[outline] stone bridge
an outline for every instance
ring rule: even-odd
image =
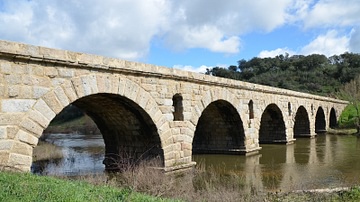
[[[0,42],[0,165],[6,168],[29,171],[32,161],[33,148],[38,144],[38,140],[54,117],[62,111],[66,106],[75,105],[91,117],[101,131],[105,144],[105,158],[104,163],[107,169],[112,169],[124,155],[130,156],[133,161],[157,158],[165,171],[172,171],[191,167],[196,163],[192,161],[192,154],[201,153],[249,154],[259,152],[262,143],[293,143],[297,137],[314,137],[316,133],[325,132],[328,128],[336,125],[337,119],[347,102],[335,99],[281,89],[174,69],[93,55],[53,49],[5,41]]]

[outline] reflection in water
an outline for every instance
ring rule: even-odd
[[[46,141],[54,144],[61,147],[64,155],[63,159],[59,161],[45,162],[41,162],[33,163],[32,170],[33,172],[46,175],[65,175],[69,176],[80,175],[86,173],[96,173],[104,171],[105,167],[102,163],[104,156],[105,147],[102,135],[86,135],[75,133],[77,134],[52,134],[48,135]],[[39,171],[39,167],[41,167]]]
[[[296,140],[295,144],[289,145],[261,145],[262,149],[259,155],[249,156],[202,155],[195,155],[194,160],[198,162],[202,162],[208,167],[210,166],[216,168],[220,165],[221,169],[239,173],[245,176],[247,184],[254,186],[258,189],[275,190],[281,190],[285,191],[297,189],[328,188],[332,187],[353,185],[360,183],[360,163],[358,155],[360,152],[360,140],[354,136],[344,136],[320,135],[312,139],[304,139],[300,138]]]
[[[211,167],[218,170],[218,172],[226,172],[231,171],[243,176],[246,184],[259,190],[278,190],[287,191],[297,189],[328,188],[332,187],[353,185],[360,183],[360,163],[359,159],[360,147],[360,140],[354,136],[345,136],[319,135],[314,139],[298,138],[295,142],[295,144],[287,145],[264,144],[259,154],[250,156],[234,155],[194,155],[193,160],[206,167]],[[102,162],[104,156],[104,143],[101,135],[61,134],[52,134],[46,140],[62,147],[65,157],[61,162],[55,163],[49,163],[45,166],[43,174],[52,175],[77,175],[85,173],[104,172],[104,166]]]

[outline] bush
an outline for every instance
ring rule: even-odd
[[[339,127],[342,128],[356,128],[356,122],[357,112],[354,106],[352,105],[348,105],[343,111],[340,116],[339,121]]]

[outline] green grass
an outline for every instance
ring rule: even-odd
[[[169,201],[171,200],[162,199],[141,194],[132,191],[128,189],[123,189],[106,186],[97,186],[84,182],[79,181],[63,180],[50,177],[40,176],[27,173],[18,173],[0,172],[0,201],[5,201],[9,202],[14,201],[66,201],[76,202],[77,201],[81,202],[84,201],[88,202],[95,201],[147,201],[151,202],[160,201]]]
[[[39,176],[27,173],[20,173],[0,172],[0,201],[14,202],[15,201],[45,201],[80,202],[84,201],[89,202],[96,201],[112,201],[141,202],[174,201],[176,200],[164,199],[150,196],[138,193],[131,190],[104,185],[93,185],[82,181],[72,180],[66,180],[45,176]],[[297,193],[293,192],[289,193],[270,193],[261,197],[257,196],[241,198],[236,198],[240,201],[272,201],[276,202],[285,201],[330,201],[334,202],[341,201],[360,201],[360,189],[358,186],[346,191],[328,192],[324,193],[310,192],[305,192]],[[196,198],[193,198],[189,201],[230,201],[226,199],[230,193],[222,191],[221,193],[208,193],[209,196],[199,194]],[[212,192],[217,191],[212,188]],[[183,196],[187,194],[184,191]]]
[[[352,105],[348,105],[343,111],[340,116],[339,121],[339,126],[342,128],[354,128],[356,127],[354,122],[357,113],[355,107]]]

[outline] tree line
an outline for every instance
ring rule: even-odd
[[[287,54],[278,56],[271,58],[261,58],[255,57],[249,60],[242,59],[237,62],[237,65],[231,65],[227,68],[221,67],[215,67],[207,69],[206,74],[216,76],[234,79],[249,82],[277,87],[303,92],[326,96],[337,97],[338,93],[343,87],[347,83],[354,79],[356,75],[360,75],[360,54],[352,53],[344,53],[344,54],[327,57],[325,55],[315,54],[306,56],[300,55],[294,55],[290,56]]]

